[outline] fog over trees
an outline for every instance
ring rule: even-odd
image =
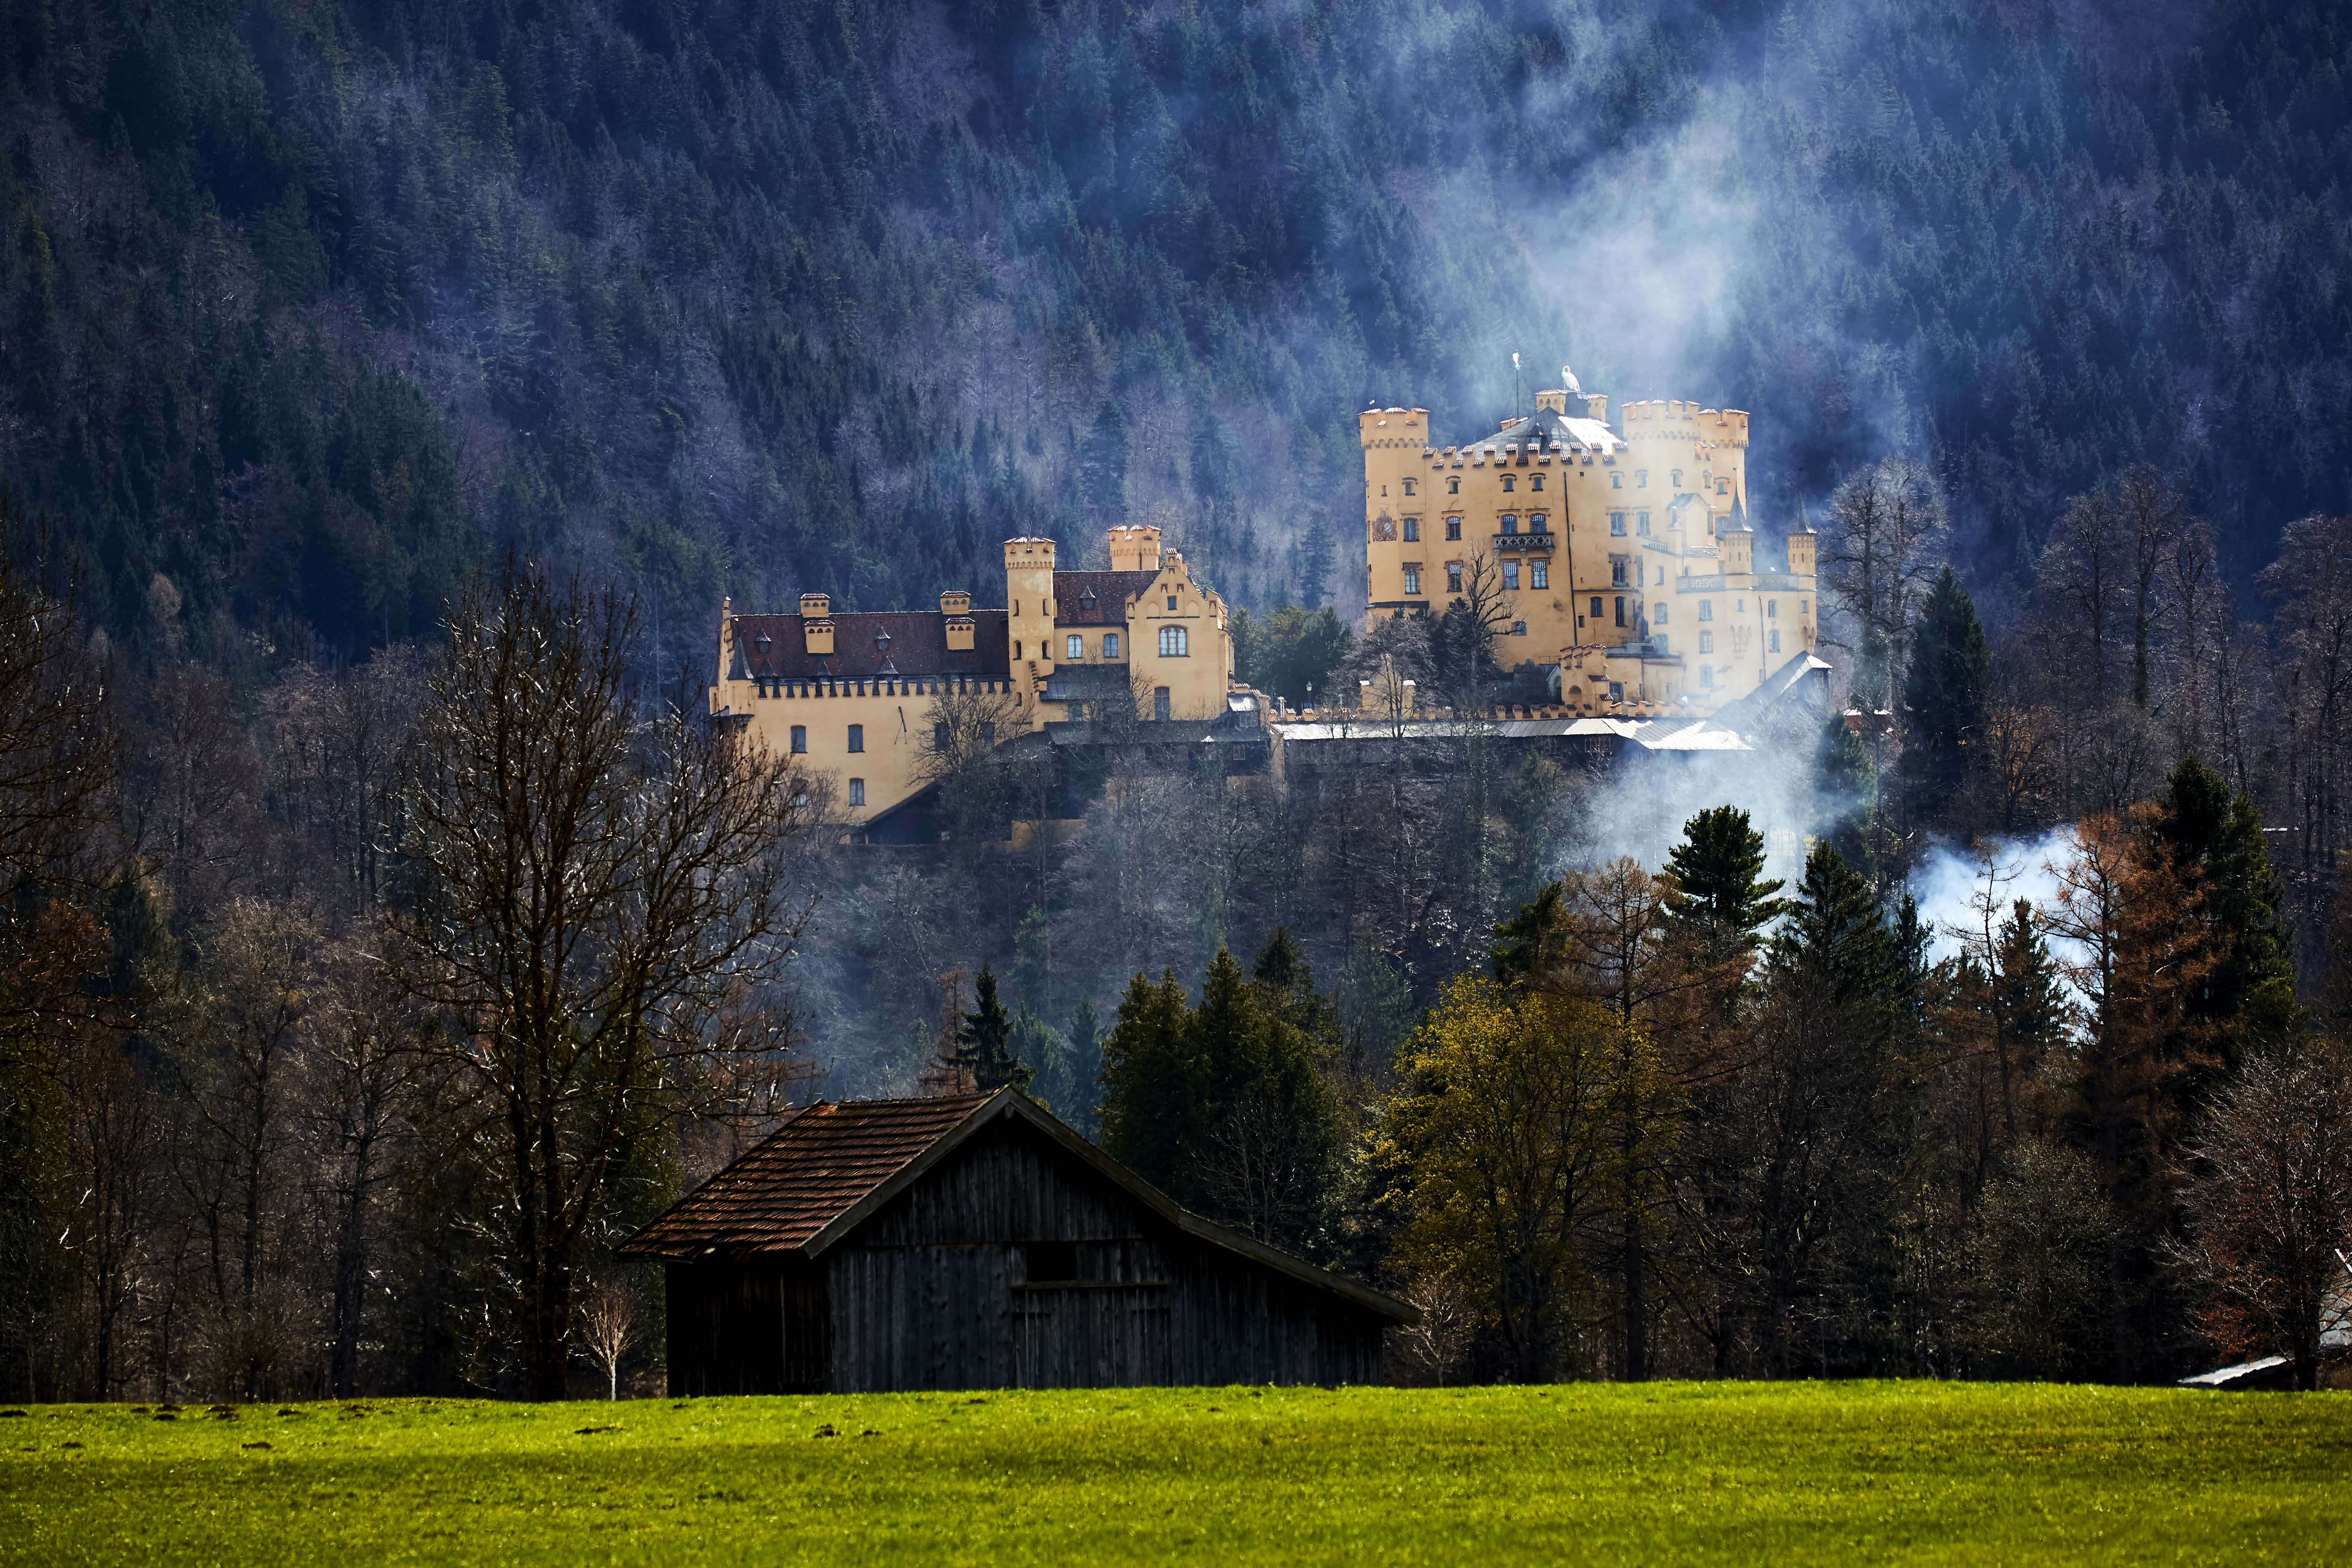
[[[95,7],[60,0],[0,24],[0,1390],[14,1397],[253,1398],[408,1391],[626,1392],[658,1371],[660,1294],[611,1245],[808,1099],[1018,1086],[1202,1214],[1410,1296],[1427,1314],[1394,1359],[1411,1379],[1893,1373],[2158,1379],[2275,1349],[2309,1382],[2339,1321],[2352,903],[2341,897],[2352,747],[2352,226],[2344,211],[2352,39],[2328,7],[2284,1],[2149,18],[2112,7],[1498,5],[1089,6]],[[1433,738],[1403,723],[1402,682],[1462,710],[1503,692],[1494,595],[1362,629],[1355,408],[1418,403],[1459,434],[1510,406],[1510,352],[1573,360],[1588,387],[1753,409],[1756,524],[1819,529],[1831,704],[1750,725],[1748,754],[1571,766],[1516,752],[1480,722]],[[1363,742],[1293,780],[1171,761],[1113,704],[1057,763],[1000,701],[953,697],[929,717],[938,845],[851,845],[826,787],[699,724],[717,602],[886,609],[992,588],[1002,538],[1054,534],[1074,562],[1118,521],[1155,522],[1233,605],[1241,675],[1292,704],[1342,705]]]

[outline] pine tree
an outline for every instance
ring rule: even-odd
[[[1171,971],[1156,984],[1139,973],[1130,983],[1101,1051],[1100,1142],[1112,1156],[1170,1195],[1178,1195],[1180,1177],[1205,1138],[1205,1079],[1194,1052],[1184,994]]]
[[[1852,864],[1867,868],[1869,824],[1878,808],[1878,779],[1876,766],[1869,749],[1843,713],[1832,713],[1823,725],[1815,756],[1816,792],[1828,812],[1821,834]]]
[[[2060,1045],[2069,1011],[2063,984],[2040,929],[2032,901],[2019,898],[1994,936],[1990,985],[1994,1047],[2003,1101],[2004,1130],[2012,1142],[2018,1135],[2018,1106],[2040,1076],[2046,1057]]]
[[[976,984],[976,1010],[965,1016],[956,1034],[956,1048],[950,1059],[956,1068],[970,1074],[979,1093],[991,1093],[1006,1087],[1025,1090],[1034,1076],[1034,1068],[1019,1060],[1012,1045],[1012,1021],[1003,1005],[992,968],[984,964]]]
[[[1082,997],[1076,1005],[1066,1032],[1074,1085],[1073,1105],[1065,1119],[1090,1138],[1097,1137],[1099,1127],[1099,1100],[1101,1092],[1102,1034],[1098,1014],[1090,1000]]]
[[[1948,565],[1938,575],[1923,605],[1916,627],[1900,703],[1905,746],[1900,766],[1916,808],[1924,821],[1939,824],[1952,808],[1967,784],[1985,735],[1990,686],[1990,655],[1972,602]]]

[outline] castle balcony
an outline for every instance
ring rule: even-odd
[[[1492,536],[1495,547],[1499,552],[1523,552],[1531,551],[1549,552],[1554,549],[1557,535],[1549,531],[1519,533],[1498,533]]]

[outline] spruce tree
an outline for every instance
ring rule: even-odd
[[[2004,1131],[2013,1140],[2018,1134],[2018,1106],[2041,1072],[2044,1058],[2061,1044],[2069,1011],[2063,981],[2040,930],[2031,900],[2016,899],[2010,916],[1995,930],[1990,985],[1995,1054],[2003,1100]]]
[[[1112,1156],[1164,1192],[1178,1197],[1179,1179],[1205,1139],[1205,1080],[1195,1054],[1184,994],[1171,971],[1156,984],[1139,972],[1130,983],[1101,1051],[1099,1142]]]
[[[2214,971],[2185,1001],[2187,1014],[2218,1031],[2226,1061],[2233,1065],[2248,1044],[2284,1039],[2301,1023],[2289,943],[2279,912],[2283,893],[2264,843],[2260,816],[2250,796],[2231,792],[2224,779],[2192,755],[2174,769],[2153,826],[2155,838],[2201,897],[2200,925],[2213,950]]]
[[[1098,1105],[1101,1091],[1102,1033],[1098,1014],[1090,1000],[1082,997],[1075,1007],[1066,1033],[1075,1089],[1071,1111],[1064,1118],[1091,1139],[1097,1136],[1099,1129]]]
[[[1948,565],[1938,575],[1923,605],[1914,635],[1900,704],[1905,746],[1900,767],[1915,808],[1925,821],[1940,824],[1955,805],[1982,750],[1990,693],[1990,655],[1972,602]]]
[[[1787,903],[1774,897],[1785,884],[1761,878],[1766,858],[1762,836],[1751,827],[1748,812],[1727,805],[1701,811],[1685,823],[1684,841],[1670,853],[1665,870],[1675,878],[1675,890],[1669,903],[1673,919],[1686,927],[1706,932],[1717,942],[1751,949],[1760,931],[1787,910]]]
[[[1012,1021],[1002,1004],[997,980],[989,965],[984,964],[976,985],[976,1011],[965,1016],[956,1034],[957,1046],[950,1059],[955,1066],[971,1074],[979,1091],[986,1094],[1008,1087],[1025,1090],[1034,1076],[1034,1068],[1020,1061],[1012,1046]]]

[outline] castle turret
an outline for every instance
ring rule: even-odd
[[[1108,529],[1108,537],[1111,571],[1160,571],[1161,564],[1161,535],[1158,527],[1144,525],[1123,525]]]
[[[1053,539],[1022,537],[1004,542],[1010,657],[1016,691],[1022,694],[1024,706],[1032,700],[1040,681],[1054,671],[1051,643],[1054,624],[1053,586],[1056,545]]]
[[[1727,526],[1719,535],[1723,573],[1728,577],[1747,576],[1753,574],[1753,532],[1743,527]]]
[[[1791,531],[1787,540],[1788,565],[1790,575],[1810,579],[1816,574],[1816,534],[1809,529]]]

